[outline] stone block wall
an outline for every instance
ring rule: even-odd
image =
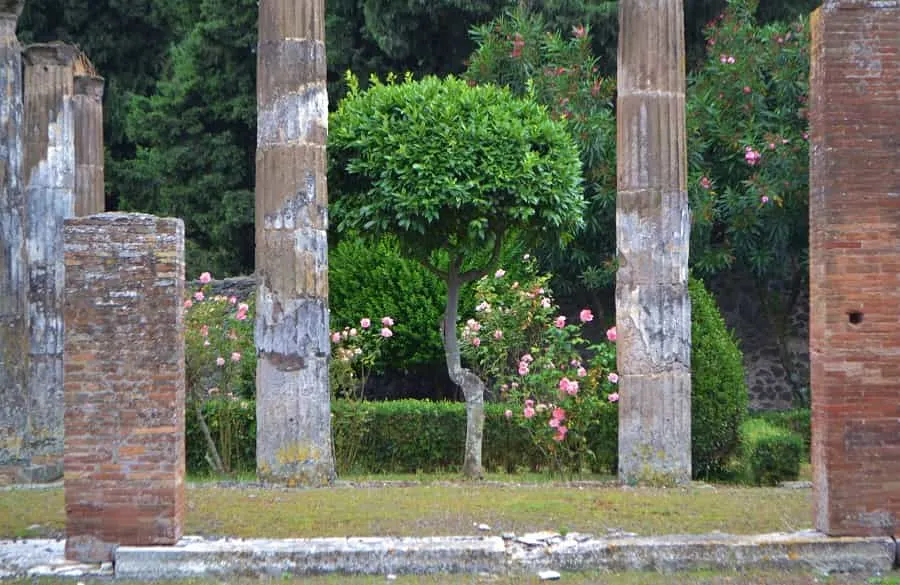
[[[64,235],[66,278],[64,371],[65,375],[65,455],[66,557],[87,562],[111,561],[116,545],[162,545],[175,543],[182,535],[184,508],[185,444],[185,385],[183,303],[184,281],[184,231],[182,220],[157,218],[149,215],[111,213],[66,220]]]
[[[810,226],[810,331],[812,403],[812,453],[816,528],[831,535],[900,535],[900,289],[900,0],[839,1],[827,0],[812,18]]]

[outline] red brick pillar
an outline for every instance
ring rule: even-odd
[[[66,558],[88,562],[110,561],[117,545],[163,545],[175,543],[182,535],[184,507],[185,446],[185,385],[183,303],[184,280],[184,236],[182,220],[157,218],[150,215],[109,213],[65,220],[64,237],[66,277],[64,369],[65,423],[65,452]]]
[[[810,326],[815,524],[818,530],[831,535],[900,535],[900,171],[900,0],[827,0],[812,18],[810,225]]]

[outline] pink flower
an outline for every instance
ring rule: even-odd
[[[804,132],[802,135],[803,140],[808,140],[809,136],[807,132]]]
[[[769,143],[768,146],[770,150],[774,150],[776,147],[777,146],[773,143]]]
[[[339,343],[341,340],[341,336],[340,332],[334,332],[331,337],[331,341],[334,343]]]
[[[554,321],[554,326],[561,329],[565,327],[566,317],[561,315],[557,317]]]
[[[191,308],[193,304],[193,302],[189,299],[184,302],[184,308],[187,309]]]
[[[228,298],[228,302],[233,305],[235,305],[237,302],[237,298],[236,296],[232,296]]]
[[[761,203],[763,204],[767,204],[769,201],[770,200],[768,196],[763,195],[761,198]]]
[[[523,416],[527,419],[534,417],[535,413],[534,407],[526,406],[523,411]]]
[[[387,316],[382,318],[381,323],[386,327],[390,327],[394,325],[394,321],[391,317]]]
[[[734,57],[733,56],[729,56],[727,60],[727,63],[730,64],[734,64],[736,61]]]
[[[552,428],[557,428],[560,426],[560,422],[558,419],[552,418],[548,421],[548,425]]]
[[[587,376],[587,372],[585,368],[584,367],[580,367],[577,371],[577,376],[582,378],[586,376]]]
[[[527,364],[533,362],[533,358],[530,353],[525,353],[520,359],[520,361]]]
[[[204,324],[205,325],[202,325],[200,329],[201,335],[205,337],[209,335],[209,330],[208,326]]]
[[[247,316],[246,311],[238,311],[235,317],[237,320],[242,321],[247,319]]]
[[[196,301],[203,301],[205,297],[204,293],[201,291],[196,291],[193,296]]]
[[[590,309],[584,309],[580,311],[579,317],[582,323],[592,322],[594,317]]]
[[[225,364],[225,359],[221,356],[216,359],[216,365],[220,367],[224,366]]]
[[[618,402],[619,398],[619,394],[615,392],[610,394],[609,394],[607,398],[609,402],[613,403]]]
[[[555,434],[553,438],[555,441],[560,442],[564,440],[566,436],[568,429],[564,426],[558,426],[556,436]]]
[[[494,276],[498,279],[503,277],[506,273],[503,269],[499,269],[495,272]]]
[[[567,395],[574,396],[578,394],[579,388],[579,383],[576,381],[570,381],[569,385],[566,391]]]
[[[352,337],[354,337],[358,335],[358,333],[357,329],[353,328],[352,327],[349,331],[349,335]]]
[[[481,327],[480,323],[474,319],[469,319],[466,324],[469,329],[476,332],[480,331]]]
[[[242,356],[240,352],[232,352],[230,357],[232,362],[238,362],[241,360]]]
[[[533,399],[526,399],[525,402],[524,401],[526,407],[532,407],[536,404],[535,403]]]
[[[614,326],[607,330],[606,335],[608,340],[612,342],[616,342],[617,336],[616,327]]]
[[[702,188],[708,190],[711,188],[711,182],[709,178],[705,176],[701,178],[699,182]]]
[[[541,299],[541,306],[546,309],[550,308],[551,306],[551,302],[549,298],[545,297]]]
[[[579,25],[573,27],[573,36],[579,39],[584,38],[586,34],[586,30],[584,25],[579,24]]]
[[[508,419],[511,418],[513,413],[512,412],[512,411],[508,409],[504,412],[504,416]]]
[[[494,331],[493,336],[496,340],[499,340],[503,338],[503,331],[498,329]]]
[[[748,146],[745,149],[745,160],[750,166],[754,166],[758,164],[761,158],[761,154]]]
[[[208,272],[204,272],[199,276],[199,281],[203,284],[208,284],[212,279],[211,274]]]
[[[360,321],[360,326],[364,329],[368,329],[371,325],[371,320],[368,318],[362,318]]]
[[[527,363],[523,361],[518,364],[518,373],[523,376],[528,374],[529,372],[529,367]]]
[[[511,388],[515,388],[514,389],[519,387],[519,384],[517,382],[513,382],[510,384]]]
[[[615,384],[617,384],[619,380],[619,376],[614,372],[611,372],[607,377],[610,383]]]
[[[240,303],[238,306],[238,311],[241,312],[247,312],[249,309],[249,305],[246,303]]]
[[[563,377],[560,381],[558,386],[561,391],[568,391],[570,383],[570,382],[567,377]]]
[[[479,347],[481,343],[481,341],[479,337],[474,337],[472,340],[472,345],[476,347]]]
[[[484,301],[475,307],[476,312],[488,311],[489,313],[491,306],[490,308],[490,304],[485,301]]]
[[[381,329],[380,333],[381,337],[385,338],[389,338],[393,336],[393,332],[387,327],[385,327]]]
[[[744,86],[743,91],[746,94],[750,94],[752,91],[752,89],[748,86]]]
[[[564,409],[557,407],[552,412],[552,418],[556,419],[561,421],[566,419],[566,413]]]

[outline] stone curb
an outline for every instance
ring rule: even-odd
[[[173,547],[118,547],[114,571],[117,578],[144,579],[192,578],[201,575],[214,577],[336,573],[369,575],[447,573],[533,574],[546,569],[558,571],[646,571],[669,572],[689,570],[764,569],[814,571],[820,573],[876,573],[890,571],[898,560],[897,544],[890,538],[831,538],[814,531],[743,536],[721,534],[645,537],[616,535],[603,539],[574,533],[563,536],[549,532],[499,537],[373,538],[269,539],[208,539],[187,536]],[[72,577],[113,574],[110,565],[86,565],[63,561],[64,541],[36,540],[0,541],[0,577],[33,576]]]

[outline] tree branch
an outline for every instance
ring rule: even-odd
[[[430,272],[432,273],[445,282],[448,280],[448,272],[440,270],[433,265],[426,259],[418,259],[419,263]]]
[[[503,237],[504,234],[502,230],[495,233],[495,239],[494,246],[491,257],[483,269],[478,269],[470,270],[460,274],[460,283],[466,283],[474,281],[486,275],[496,264],[499,260],[502,249]]]

